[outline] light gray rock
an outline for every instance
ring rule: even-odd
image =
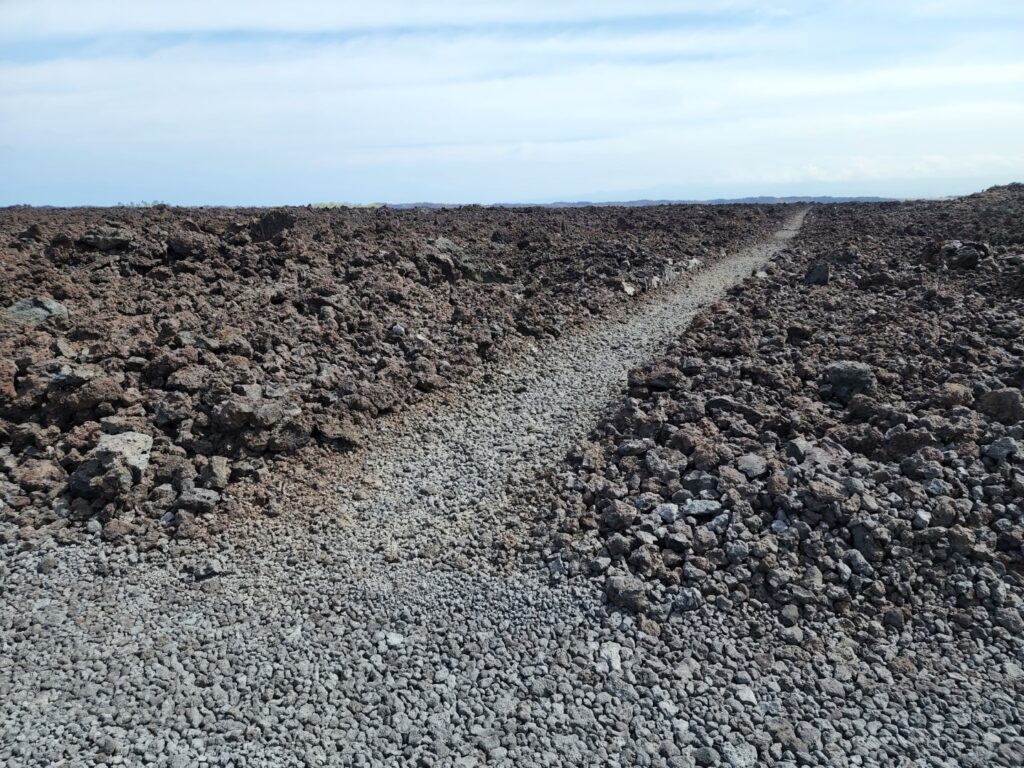
[[[732,768],[755,768],[758,764],[758,755],[756,747],[746,742],[741,741],[733,743],[726,743],[722,745],[721,753],[725,763]]]
[[[139,432],[127,431],[116,434],[104,434],[100,436],[93,454],[106,455],[116,459],[132,469],[135,481],[138,482],[147,470],[153,445],[153,437]]]
[[[736,460],[737,467],[748,479],[752,480],[761,477],[767,473],[767,460],[763,457],[756,454],[744,454]]]
[[[680,593],[673,602],[673,610],[684,613],[693,611],[699,609],[704,603],[703,597],[699,589],[691,587],[680,590]]]
[[[37,324],[54,317],[66,320],[70,317],[66,306],[49,297],[32,297],[17,300],[5,309],[6,316],[17,322],[28,324]]]
[[[716,515],[721,511],[722,507],[720,502],[712,500],[696,499],[698,500],[689,500],[685,502],[682,512],[686,515],[699,516]]]

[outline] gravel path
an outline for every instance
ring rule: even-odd
[[[310,456],[287,463],[269,487],[244,488],[235,505],[244,511],[211,546],[177,542],[149,552],[91,542],[64,547],[10,537],[0,564],[0,761],[7,765],[587,765],[656,766],[792,764],[873,765],[939,765],[986,764],[1004,731],[1020,720],[1013,701],[996,695],[979,700],[992,678],[1021,673],[1010,661],[995,665],[983,648],[970,649],[978,663],[967,668],[944,669],[940,646],[953,638],[930,639],[935,658],[853,634],[841,621],[808,633],[800,647],[778,639],[773,618],[754,605],[727,612],[696,612],[664,626],[637,626],[635,618],[608,609],[589,581],[551,583],[546,570],[503,555],[527,535],[532,505],[544,502],[536,474],[554,465],[621,390],[626,372],[684,329],[694,312],[773,255],[800,227],[802,212],[774,240],[727,259],[582,332],[537,350],[513,369],[494,372],[484,390],[465,393],[443,407],[383,422],[364,450],[341,462]]]
[[[556,466],[573,443],[588,434],[601,410],[620,396],[629,369],[646,361],[686,328],[695,313],[768,261],[799,229],[807,210],[803,208],[770,240],[724,259],[692,276],[683,276],[641,304],[624,307],[616,315],[530,352],[504,369],[491,371],[486,384],[462,395],[445,409],[419,413],[382,423],[352,464],[336,468],[330,483],[340,489],[339,508],[353,511],[343,534],[331,543],[346,552],[381,551],[393,560],[423,553],[433,558],[455,546],[467,554],[481,550],[510,523],[509,504],[529,496],[538,472]]]

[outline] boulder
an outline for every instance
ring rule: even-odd
[[[124,432],[117,434],[102,434],[97,444],[70,476],[70,485],[72,493],[87,499],[115,500],[129,493],[135,485],[139,484],[148,467],[153,440],[149,435],[137,432]]]
[[[811,266],[804,276],[804,283],[808,285],[826,285],[830,282],[831,270],[830,265],[826,262],[817,262]]]
[[[69,312],[64,305],[49,297],[31,297],[17,300],[5,309],[5,315],[12,320],[26,324],[39,324],[53,317],[68,320]]]
[[[649,602],[646,593],[646,586],[643,581],[633,576],[620,574],[607,577],[605,585],[605,591],[609,601],[615,605],[637,612],[645,612],[649,607]]]
[[[767,462],[765,458],[756,454],[746,454],[739,457],[736,461],[737,469],[745,475],[748,479],[752,480],[763,476],[767,471]]]
[[[977,400],[975,406],[978,411],[990,418],[1005,424],[1013,424],[1024,420],[1024,397],[1020,389],[1008,387],[989,391],[981,395]]]
[[[841,399],[848,399],[857,394],[873,392],[877,386],[877,380],[871,366],[861,362],[848,360],[834,362],[826,367],[822,377],[822,383],[829,387],[833,395]]]
[[[16,478],[21,486],[28,491],[38,491],[49,492],[60,489],[67,481],[67,472],[55,461],[44,459],[30,459],[16,469]]]
[[[127,249],[134,241],[134,233],[128,229],[108,225],[104,225],[93,229],[85,233],[77,242],[80,247],[90,248],[101,251],[113,251]]]
[[[213,490],[204,488],[193,488],[186,488],[180,495],[177,501],[177,505],[183,509],[198,513],[208,513],[212,511],[220,499],[220,494]]]

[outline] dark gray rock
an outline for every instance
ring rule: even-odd
[[[183,490],[177,500],[177,505],[181,508],[198,513],[209,513],[213,511],[220,499],[220,494],[211,489],[194,487]]]
[[[811,266],[804,276],[804,282],[808,285],[826,285],[830,282],[831,272],[831,266],[826,262],[817,262]]]
[[[832,394],[840,398],[847,399],[857,394],[873,392],[877,386],[877,380],[871,366],[863,362],[845,360],[836,362],[827,366],[823,374],[822,381],[830,387]]]
[[[1024,397],[1020,389],[1010,387],[988,391],[984,393],[976,400],[975,407],[978,411],[1003,424],[1014,424],[1024,420]]]
[[[617,574],[607,577],[605,584],[605,591],[609,601],[615,605],[637,612],[646,612],[650,606],[647,594],[647,585],[639,579],[630,575]]]
[[[79,246],[104,251],[115,251],[124,250],[133,244],[135,237],[133,232],[129,229],[107,225],[103,225],[86,232],[78,241]]]
[[[1016,456],[1020,454],[1020,445],[1016,440],[1008,436],[1004,436],[997,439],[985,447],[985,455],[998,461],[1004,460],[1012,456]]]

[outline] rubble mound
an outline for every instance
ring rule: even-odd
[[[793,642],[800,642],[802,622],[824,614],[866,617],[900,630],[909,621],[1020,635],[1024,589],[1024,297],[1019,288],[1024,266],[1024,189],[1015,186],[950,202],[815,206],[793,247],[699,316],[663,359],[630,373],[628,397],[569,458],[546,555],[552,568],[603,579],[609,601],[659,619],[756,600],[776,606]]]

